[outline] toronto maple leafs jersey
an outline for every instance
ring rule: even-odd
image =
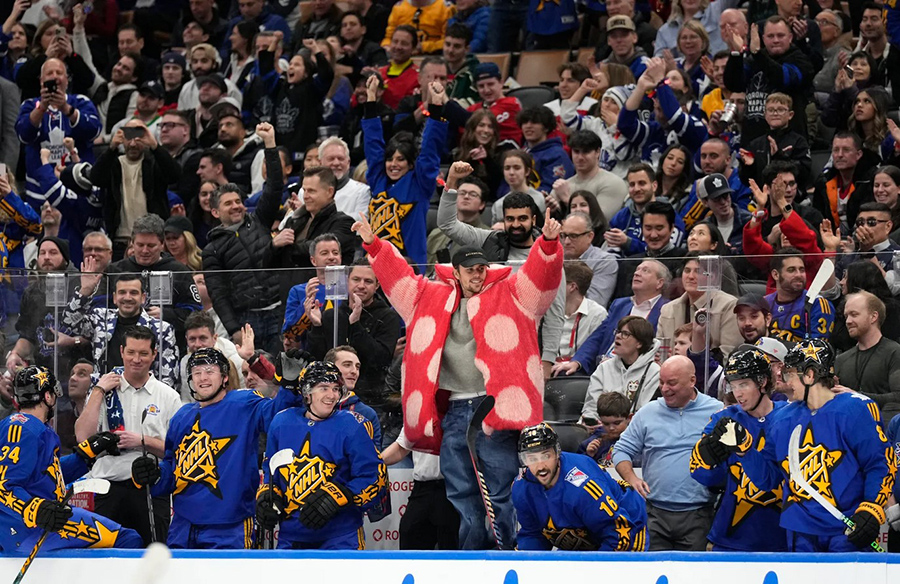
[[[274,486],[284,494],[286,518],[280,523],[279,548],[291,548],[293,542],[316,543],[347,535],[361,529],[363,513],[375,503],[386,485],[387,470],[371,437],[371,425],[360,413],[339,410],[323,421],[315,421],[305,417],[301,408],[291,408],[277,414],[269,429],[266,453],[267,460],[286,447],[295,453],[291,463],[280,468],[274,479]],[[352,502],[341,509],[323,528],[315,530],[307,528],[300,522],[298,511],[306,496],[315,491],[326,481],[341,484],[354,494]],[[267,484],[271,483],[268,468],[264,466]]]
[[[806,338],[807,328],[805,309],[807,294],[805,290],[795,301],[787,303],[781,303],[776,300],[777,292],[770,293],[765,297],[771,310],[772,320],[770,327],[770,335],[785,341],[798,342]],[[834,327],[834,308],[830,301],[821,297],[817,297],[812,304],[809,315],[809,338],[820,338],[829,339]]]
[[[267,398],[253,390],[230,390],[220,402],[201,408],[199,402],[183,405],[170,421],[165,443],[166,455],[160,465],[161,478],[152,489],[155,496],[172,494],[174,516],[196,525],[217,525],[237,523],[255,515],[255,495],[259,485],[258,454],[259,434],[264,432],[278,412],[294,405],[301,398],[282,388],[274,398]]]
[[[696,445],[690,460],[690,470],[692,478],[710,488],[724,487],[724,492],[707,539],[713,543],[729,549],[752,551],[786,551],[787,539],[784,529],[779,526],[782,503],[782,488],[780,484],[771,490],[760,490],[750,479],[744,471],[741,457],[732,453],[726,462],[711,468],[701,459]],[[769,429],[781,410],[786,406],[786,402],[773,402],[774,410],[763,418],[755,418],[743,410],[740,405],[733,405],[714,414],[703,432],[704,436],[710,434],[719,420],[724,417],[732,418],[742,425],[753,437],[752,449],[760,450],[765,446]]]
[[[575,538],[579,545],[566,548],[587,551],[644,551],[646,547],[646,511],[644,499],[627,483],[615,481],[589,456],[562,452],[559,459],[559,477],[551,489],[546,489],[527,469],[513,482],[512,497],[521,528],[517,536],[518,550],[550,550],[560,538]]]
[[[880,413],[876,404],[861,394],[844,393],[837,395],[817,410],[811,411],[805,402],[799,401],[785,406],[767,430],[768,436],[762,451],[752,449],[745,454],[742,461],[745,472],[760,489],[773,490],[787,480],[789,485],[783,492],[783,508],[780,525],[788,530],[816,536],[837,536],[844,533],[845,526],[790,480],[788,453],[790,435],[798,424],[802,427],[799,451],[799,462],[804,475],[812,486],[847,516],[852,516],[863,501],[884,506],[893,489],[897,465],[893,446],[889,444],[880,424]]]

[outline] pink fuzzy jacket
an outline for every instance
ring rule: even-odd
[[[537,324],[555,298],[562,276],[563,250],[558,240],[548,241],[541,236],[534,244],[523,267],[513,275],[509,267],[489,268],[483,290],[467,302],[467,310],[476,342],[475,366],[483,375],[487,393],[496,399],[495,407],[485,421],[485,430],[519,430],[542,421],[544,380],[537,336]],[[437,265],[435,281],[416,275],[394,247],[377,239],[366,246],[371,265],[392,305],[407,324],[407,344],[402,365],[402,398],[405,434],[416,450],[438,454],[441,442],[441,419],[446,409],[446,392],[439,392],[438,381],[444,343],[448,334],[452,315],[458,307],[461,290],[448,265]]]

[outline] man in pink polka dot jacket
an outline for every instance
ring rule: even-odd
[[[497,519],[498,534],[505,547],[515,546],[515,512],[510,499],[511,485],[518,473],[517,436],[522,428],[542,421],[544,380],[536,327],[556,295],[562,277],[563,249],[558,240],[561,225],[547,214],[542,236],[534,244],[523,267],[514,275],[509,267],[489,267],[481,248],[466,246],[453,255],[452,266],[436,265],[434,281],[416,275],[394,247],[375,237],[366,221],[357,222],[352,228],[361,236],[372,266],[390,302],[407,324],[408,342],[402,364],[402,397],[405,434],[417,450],[440,455],[448,497],[461,516],[459,544],[461,549],[487,549],[494,545],[484,523],[485,513],[465,440],[465,431],[478,404],[487,393],[497,401],[487,418],[477,444],[478,454],[486,469],[486,479]]]

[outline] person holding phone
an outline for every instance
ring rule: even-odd
[[[82,161],[94,163],[93,141],[100,133],[102,126],[97,110],[91,101],[83,95],[67,93],[69,86],[68,69],[64,62],[54,57],[45,61],[40,71],[40,97],[27,99],[22,103],[16,125],[16,132],[20,141],[25,145],[25,165],[27,178],[32,179],[36,170],[42,166],[40,150],[45,147],[51,151],[50,162],[55,164],[65,160],[68,151],[63,140],[68,137],[73,139]]]

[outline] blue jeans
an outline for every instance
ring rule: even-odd
[[[495,0],[491,9],[489,24],[489,30],[493,32],[488,36],[488,52],[495,53],[516,51],[519,47],[519,36],[524,26],[529,3],[528,0]]]
[[[447,412],[442,421],[443,436],[440,455],[440,467],[445,480],[447,496],[460,515],[459,548],[465,550],[490,549],[494,547],[493,537],[485,523],[486,512],[466,442],[466,431],[475,410],[482,398],[451,401]],[[513,549],[515,545],[516,527],[515,511],[511,499],[511,486],[519,472],[517,448],[518,431],[496,431],[489,437],[480,431],[475,446],[482,467],[496,518],[496,527],[504,549]]]
[[[282,350],[282,345],[280,337],[284,316],[284,306],[280,305],[272,310],[256,311],[246,310],[241,317],[241,325],[250,324],[253,329],[255,338],[255,348],[264,350],[274,356],[279,354]]]

